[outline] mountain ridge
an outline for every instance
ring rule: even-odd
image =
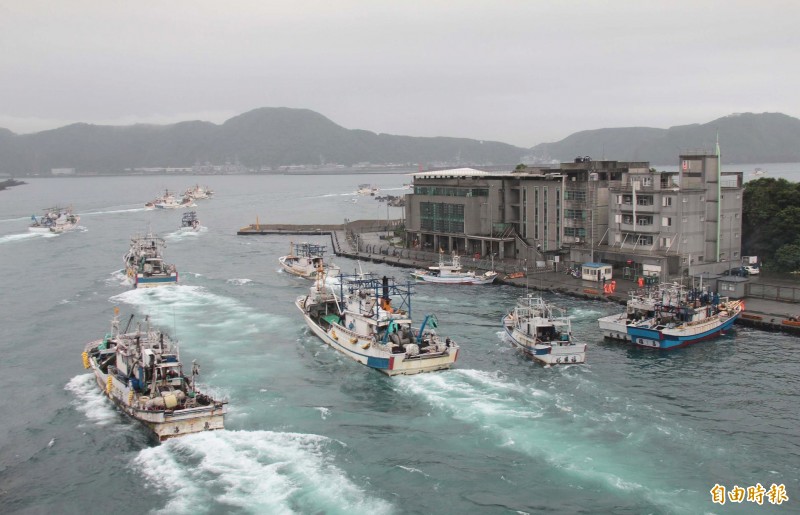
[[[724,163],[800,162],[800,120],[780,113],[745,113],[726,116],[703,124],[689,124],[662,129],[649,127],[604,128],[578,131],[557,142],[542,143],[528,149],[500,142],[448,137],[419,137],[378,133],[361,129],[346,129],[319,113],[308,109],[262,107],[235,116],[220,124],[199,120],[189,120],[168,124],[99,125],[80,122],[36,133],[19,135],[0,127],[0,172],[18,176],[49,173],[52,168],[74,168],[80,172],[119,173],[132,168],[157,167],[190,167],[198,163],[238,162],[248,168],[330,164],[351,165],[358,163],[448,166],[512,165],[522,162],[571,161],[576,155],[624,161],[648,161],[654,165],[675,164],[682,152],[700,148],[713,151],[719,133]]]

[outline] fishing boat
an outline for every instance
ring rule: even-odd
[[[190,211],[184,213],[182,217],[181,224],[181,231],[199,231],[201,226],[195,211]]]
[[[290,244],[290,254],[279,257],[279,262],[284,270],[290,274],[309,279],[312,279],[316,277],[320,268],[324,271],[325,275],[330,278],[340,274],[340,268],[333,264],[328,264],[324,262],[324,256],[327,246],[305,242],[296,244],[292,242]]]
[[[65,208],[56,207],[44,209],[44,214],[38,218],[34,215],[31,216],[32,223],[29,227],[29,232],[42,233],[60,233],[75,229],[80,221],[80,216],[73,214],[71,208]]]
[[[206,199],[210,198],[213,194],[213,191],[207,186],[201,186],[198,184],[186,190],[184,196],[199,200]]]
[[[196,206],[191,196],[185,195],[179,199],[172,193],[168,190],[165,190],[165,194],[149,203],[145,204],[145,207],[150,207],[151,203],[153,208],[162,209],[175,209],[183,207],[192,207]]]
[[[370,184],[358,184],[357,194],[361,195],[370,196],[374,196],[379,192],[379,188],[376,187]]]
[[[731,328],[744,309],[744,303],[740,300],[734,300],[711,293],[701,288],[689,290],[676,283],[668,283],[632,291],[624,312],[598,319],[599,326],[605,338],[631,342],[635,346],[662,349],[672,349],[715,338]]]
[[[502,323],[507,335],[515,346],[538,361],[546,365],[567,364],[578,364],[585,363],[586,344],[573,342],[570,317],[566,316],[565,310],[544,301],[542,297],[529,294],[520,298],[513,310],[502,318]]]
[[[135,330],[129,331],[134,316],[132,315],[123,331],[119,330],[119,309],[115,308],[110,331],[104,338],[87,343],[82,356],[84,368],[92,369],[99,389],[127,415],[145,425],[158,441],[200,432],[224,429],[224,416],[227,411],[227,401],[214,399],[196,388],[196,377],[199,373],[199,368],[193,360],[190,377],[184,374],[177,344],[162,332],[152,329],[146,316],[144,326],[137,324]]]
[[[178,275],[175,265],[164,263],[162,253],[166,245],[165,240],[149,232],[145,235],[136,235],[131,238],[131,247],[124,257],[125,270],[128,277],[133,283],[135,288],[143,288],[174,284],[178,283]]]
[[[426,282],[448,284],[491,284],[498,276],[497,271],[491,270],[482,274],[478,274],[474,271],[464,271],[460,261],[460,256],[455,253],[452,254],[450,263],[447,263],[444,258],[444,253],[440,252],[439,266],[430,266],[427,270],[417,269],[410,274],[418,280]]]
[[[389,375],[408,375],[450,368],[457,359],[459,346],[448,337],[444,339],[435,332],[438,322],[435,315],[426,315],[419,328],[415,328],[411,316],[411,285],[402,286],[395,284],[394,279],[359,276],[344,277],[338,287],[327,286],[324,280],[324,274],[321,270],[316,281],[308,294],[298,297],[295,302],[312,332],[329,346],[360,363]]]

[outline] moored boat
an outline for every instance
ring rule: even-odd
[[[411,316],[410,298],[412,294],[410,283],[404,287],[394,283],[394,279],[359,276],[343,277],[339,287],[326,286],[321,273],[308,294],[298,297],[295,303],[312,332],[329,346],[360,363],[389,375],[408,375],[450,368],[457,359],[459,346],[448,337],[443,338],[434,332],[438,324],[435,315],[426,315],[419,328],[415,328]]]
[[[138,323],[135,330],[128,332],[133,318],[132,314],[124,331],[119,330],[118,311],[116,307],[110,333],[103,338],[87,343],[82,356],[84,368],[91,368],[99,389],[127,415],[145,425],[159,441],[198,432],[224,429],[224,416],[227,411],[227,401],[214,399],[196,388],[196,377],[199,373],[199,367],[193,362],[190,376],[184,375],[177,344],[161,331],[152,329],[146,317],[144,328]]]
[[[448,284],[491,284],[497,277],[497,272],[493,270],[488,271],[482,274],[478,274],[474,271],[464,271],[460,261],[460,256],[455,253],[452,254],[450,264],[444,260],[444,253],[440,251],[440,258],[439,265],[429,267],[428,270],[417,269],[410,274],[415,278],[425,282]]]
[[[279,257],[279,262],[284,270],[290,274],[309,279],[316,278],[320,267],[329,279],[340,274],[340,268],[333,264],[325,263],[324,256],[327,246],[305,242],[296,244],[292,242],[290,245],[290,254]]]
[[[566,364],[580,364],[586,361],[586,344],[573,342],[570,319],[562,309],[544,301],[542,297],[529,294],[519,299],[514,309],[501,320],[506,333],[514,345],[535,359],[547,365]]]
[[[32,223],[29,227],[29,232],[44,233],[60,233],[75,229],[80,221],[80,216],[73,214],[72,208],[65,208],[56,207],[44,209],[44,214],[38,218],[34,215],[31,216]]]
[[[165,240],[149,232],[145,235],[136,235],[131,238],[131,247],[123,258],[127,276],[133,283],[135,288],[142,288],[173,284],[178,283],[178,275],[175,265],[164,263],[162,253],[166,245]]]
[[[733,300],[701,289],[687,290],[677,283],[670,283],[632,291],[626,305],[626,310],[622,313],[600,318],[598,322],[604,337],[629,342],[637,346],[661,349],[668,349],[686,346],[697,342],[715,338],[731,328],[744,309],[744,303],[740,300]]]
[[[198,231],[201,226],[195,211],[190,211],[184,213],[182,217],[181,224],[181,230],[186,231]]]

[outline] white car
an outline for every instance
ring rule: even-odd
[[[760,269],[758,267],[749,265],[746,265],[742,267],[746,270],[748,274],[752,275],[756,275],[760,273]]]

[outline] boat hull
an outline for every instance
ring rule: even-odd
[[[638,327],[632,324],[626,324],[626,318],[624,313],[601,318],[599,324],[603,336],[608,339],[629,342],[635,346],[667,350],[686,346],[715,338],[730,330],[742,312],[738,312],[730,317],[709,319],[696,324],[683,327],[663,328]]]
[[[628,326],[628,334],[632,343],[637,346],[661,349],[671,349],[683,347],[699,342],[716,338],[731,328],[738,317],[739,313],[724,320],[712,320],[707,323],[682,329],[665,329],[661,330]]]
[[[101,392],[107,397],[123,412],[128,416],[144,425],[150,432],[153,437],[160,442],[189,434],[224,429],[224,416],[227,411],[227,405],[223,403],[216,403],[212,405],[178,410],[147,410],[128,403],[131,393],[130,387],[113,377],[109,388],[109,375],[102,372],[93,358],[90,363],[95,380]],[[90,345],[96,345],[102,341],[97,341]]]
[[[448,369],[456,362],[458,354],[458,349],[431,356],[421,356],[412,357],[402,353],[392,354],[379,349],[367,338],[358,336],[341,327],[336,328],[326,331],[321,327],[302,309],[305,297],[301,297],[296,301],[296,305],[303,314],[306,324],[316,336],[333,349],[364,365],[377,370],[389,376],[400,375],[414,375],[420,373]]]
[[[586,344],[554,345],[538,345],[533,343],[519,331],[515,329],[510,315],[506,315],[502,320],[503,326],[506,334],[509,338],[514,346],[535,360],[547,365],[570,364],[582,364],[586,362]]]
[[[173,285],[178,283],[178,273],[174,272],[167,274],[147,275],[140,273],[134,268],[127,268],[127,275],[133,283],[134,288],[149,288],[163,286]]]
[[[416,271],[411,273],[412,277],[420,281],[439,284],[458,284],[473,285],[490,284],[494,282],[497,276],[496,274],[488,276],[474,276],[466,275],[461,277],[457,276],[447,277],[443,277],[429,274],[424,271]]]

